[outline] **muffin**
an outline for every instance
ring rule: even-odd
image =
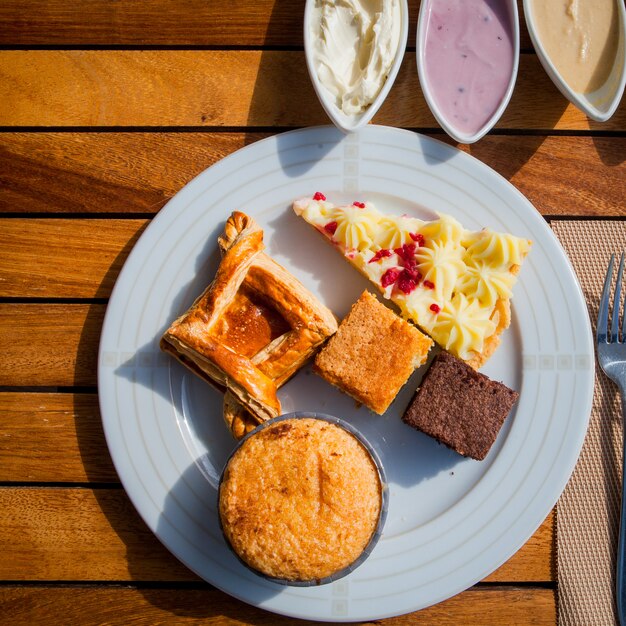
[[[299,417],[294,414],[267,421],[244,439],[231,457],[223,473],[219,493],[219,514],[224,536],[238,557],[251,569],[275,581],[290,584],[317,584],[334,580],[348,573],[365,559],[377,541],[384,516],[386,495],[380,467],[362,441],[344,427],[338,425],[336,418],[311,416]]]

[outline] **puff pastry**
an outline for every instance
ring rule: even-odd
[[[262,421],[280,415],[281,409],[276,390],[293,375],[326,339],[337,330],[337,322],[331,311],[324,306],[287,271],[263,252],[263,231],[252,218],[240,212],[233,212],[227,221],[223,233],[218,239],[222,259],[213,282],[196,300],[187,312],[174,321],[161,339],[161,349],[171,354],[192,371],[224,392],[224,418],[233,435],[239,438]]]

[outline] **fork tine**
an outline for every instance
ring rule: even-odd
[[[614,297],[612,313],[611,331],[610,338],[610,343],[617,343],[619,340],[618,334],[619,328],[619,315],[621,307],[621,287],[624,265],[624,254],[622,253],[619,266],[616,283],[616,287]]]
[[[608,318],[608,312],[609,296],[615,255],[612,253],[607,271],[601,298],[598,316],[597,327],[597,342],[607,343]]]

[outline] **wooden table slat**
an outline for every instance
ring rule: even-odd
[[[110,213],[155,213],[179,190],[196,175],[228,154],[266,136],[255,133],[205,133],[201,132],[141,133],[123,132],[101,133],[58,133],[36,132],[32,133],[4,133],[0,142],[0,211],[8,214],[29,213],[89,213],[106,215]],[[626,216],[626,137],[499,136],[489,135],[476,144],[461,148],[492,167],[522,191],[541,213],[548,215],[581,216]],[[33,252],[27,249],[16,252],[22,257]],[[1,264],[0,271],[7,271]]]
[[[83,305],[49,304],[4,304],[0,308],[0,386],[92,386],[97,384],[97,356],[100,333],[106,306],[101,304]]]
[[[108,298],[123,264],[139,236],[148,224],[148,220],[54,219],[0,218],[0,298]]]
[[[40,297],[97,298],[109,296],[124,262],[140,234],[147,224],[147,220],[138,220],[4,219],[0,219],[0,296],[25,297]]]
[[[169,581],[195,581],[200,580],[168,551],[142,521],[122,489],[54,488],[36,488],[2,487],[0,491],[0,547],[4,556],[0,561],[0,580],[41,581],[96,581],[100,580]]]
[[[1,392],[0,400],[0,482],[17,482],[118,483],[119,479],[110,457],[104,435],[96,394]]]
[[[30,626],[34,623],[72,623],[87,626],[105,623],[114,626],[167,624],[172,626],[205,625],[222,626],[228,624],[282,626],[295,623],[292,619],[268,613],[213,590],[186,590],[111,588],[37,588],[7,587],[0,589],[0,613],[11,616],[11,626]],[[532,624],[536,626],[553,626],[556,622],[556,593],[553,589],[496,587],[492,588],[472,588],[444,602],[415,613],[388,619],[384,623],[390,626],[409,626],[418,625],[457,626],[461,624],[480,624],[484,626],[501,626],[505,624]],[[319,622],[297,621],[298,626],[313,626]],[[354,624],[373,624],[369,621]]]
[[[0,45],[143,45],[282,46],[303,46],[303,31],[304,1],[264,0],[241,0],[229,3],[227,11],[220,2],[201,0],[143,0],[139,3],[128,0],[90,0],[88,12],[78,4],[74,6],[65,0],[16,0],[4,0],[0,5]],[[409,46],[415,46],[416,27],[420,4],[419,0],[409,0]],[[520,0],[519,4],[521,47],[526,50],[531,47]]]
[[[303,53],[299,51],[217,50],[35,50],[0,50],[0,125],[5,126],[273,126],[286,127],[325,124],[329,121],[313,92]],[[497,127],[502,129],[573,130],[601,129],[605,130],[626,130],[626,104],[622,104],[610,120],[602,124],[591,121],[562,97],[543,71],[535,55],[521,55],[517,83],[511,102]],[[385,103],[374,119],[376,123],[402,127],[437,128],[436,123],[427,106],[420,89],[413,54],[407,53],[399,75]]]
[[[197,580],[196,576],[176,560],[160,543],[137,514],[124,491],[120,489],[54,488],[36,488],[2,487],[0,491],[0,548],[4,557],[0,560],[0,580],[87,581],[110,580],[157,581],[184,581]],[[551,513],[533,536],[510,560],[486,579],[491,582],[548,582],[554,580],[552,553],[554,519]],[[214,494],[207,485],[207,507],[212,509]],[[167,498],[163,509],[168,510]]]

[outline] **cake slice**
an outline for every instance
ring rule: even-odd
[[[336,206],[318,192],[314,197],[294,201],[294,212],[312,225],[343,254],[346,259],[372,282],[384,296],[396,303],[404,317],[414,322],[441,346],[477,369],[489,358],[499,343],[500,335],[510,324],[510,300],[517,273],[531,246],[530,240],[486,229],[476,232],[468,231],[453,217],[441,214],[437,220],[427,222],[407,216],[381,214],[371,202],[358,202],[345,206]]]
[[[348,315],[340,324],[337,332],[315,358],[314,371],[326,380],[379,414],[384,413],[415,369],[425,361],[433,342],[413,325],[402,319],[366,290],[352,307]]]
[[[474,370],[467,364],[448,353],[442,351],[436,356],[402,419],[407,424],[434,438],[462,455],[478,460],[484,459],[495,441],[506,417],[519,397],[518,393]]]

